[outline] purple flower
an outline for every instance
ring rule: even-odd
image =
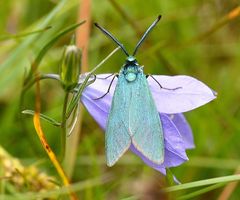
[[[186,112],[205,104],[217,97],[216,94],[211,89],[201,82],[194,78],[187,76],[170,76],[154,75],[154,77],[164,88],[174,88],[181,87],[181,89],[175,90],[171,90],[161,89],[156,81],[149,77],[148,80],[149,86],[151,91],[162,122],[165,148],[164,161],[162,164],[155,164],[147,158],[132,145],[130,146],[130,150],[136,154],[148,165],[166,175],[166,168],[177,166],[188,160],[186,153],[186,149],[194,148],[193,138],[191,129],[182,112]],[[101,127],[105,130],[108,116],[110,109],[113,95],[117,80],[114,80],[109,93],[103,98],[97,100],[93,100],[105,94],[109,87],[112,78],[104,79],[97,79],[109,76],[109,74],[102,74],[97,76],[97,78],[95,82],[87,87],[83,92],[81,100],[89,112]]]

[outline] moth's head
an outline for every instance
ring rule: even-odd
[[[126,64],[129,65],[137,65],[137,61],[135,57],[133,56],[128,56],[126,60]]]

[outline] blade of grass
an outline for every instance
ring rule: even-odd
[[[39,34],[36,35],[34,35],[30,36],[24,40],[18,45],[16,47],[12,52],[11,50],[11,56],[8,57],[1,65],[0,70],[0,74],[6,74],[6,70],[11,69],[7,75],[8,76],[3,76],[0,80],[0,85],[2,89],[2,93],[4,93],[7,88],[8,87],[3,87],[9,84],[16,76],[18,74],[25,63],[26,60],[22,59],[22,58],[26,57],[26,52],[27,52],[30,45],[38,38]],[[45,28],[56,15],[60,12],[62,8],[65,8],[65,4],[69,1],[65,0],[61,0],[53,9],[50,13],[45,16],[40,20],[32,26],[30,30],[33,29]]]
[[[0,41],[4,41],[7,40],[20,38],[28,36],[34,34],[41,33],[45,31],[46,31],[51,28],[51,26],[47,26],[47,27],[37,30],[31,31],[29,32],[16,34],[12,35],[8,35],[2,36],[0,37]]]
[[[239,181],[240,179],[240,174],[236,175],[232,175],[220,177],[208,179],[197,181],[192,182],[178,185],[169,187],[163,189],[163,191],[168,192],[183,190],[196,187],[204,186],[213,184],[222,183],[230,182],[235,181]]]
[[[193,199],[191,198],[196,197],[200,195],[216,189],[225,185],[227,183],[217,183],[219,184],[215,184],[208,187],[206,187],[197,191],[190,193],[186,194],[188,195],[184,195],[182,196],[177,198],[177,199],[182,200]]]
[[[36,36],[31,36],[33,37],[30,37],[26,40],[20,45],[18,47],[12,54],[13,54],[10,60],[8,60],[3,64],[2,65],[0,69],[0,73],[11,64],[12,64],[13,60],[15,60],[23,54],[25,49],[29,47],[29,46],[36,38]],[[65,4],[68,1],[66,0],[62,0],[57,5],[46,17],[43,21],[39,22],[39,25],[38,23],[37,27],[42,28],[46,27],[50,21],[59,11]]]

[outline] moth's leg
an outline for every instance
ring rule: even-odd
[[[98,79],[107,79],[112,76],[117,74],[113,73],[105,77],[95,77]]]
[[[151,77],[160,87],[162,89],[176,91],[174,90],[182,89],[182,87],[170,88],[166,88],[161,85],[155,78],[153,78],[155,77],[150,74],[149,74],[145,76],[147,77],[145,78]]]
[[[113,82],[116,76],[118,78],[119,75],[118,74],[114,74],[114,75],[109,85],[108,89],[106,93],[100,97],[94,99],[94,100],[98,100],[104,97],[109,93]]]

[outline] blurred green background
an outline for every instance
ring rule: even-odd
[[[101,1],[93,0],[91,11],[91,33],[89,43],[89,70],[95,66],[114,49],[115,45],[93,26],[93,22],[97,22],[115,35],[126,47],[131,52],[143,33],[159,14],[163,16],[160,22],[141,47],[137,56],[139,63],[144,65],[145,73],[173,75],[182,74],[192,76],[202,81],[218,92],[218,98],[211,103],[185,114],[193,130],[196,148],[188,151],[189,161],[182,165],[171,170],[182,183],[234,174],[240,165],[240,75],[240,24],[239,9],[236,16],[229,18],[229,13],[240,6],[239,0],[211,0],[207,1],[195,0],[170,1],[158,0],[119,1],[107,0]],[[54,35],[68,26],[77,22],[79,7],[79,0],[68,1],[46,0],[25,0],[17,1],[0,1],[0,145],[15,157],[19,158],[26,165],[36,163],[41,170],[49,174],[58,177],[39,141],[34,129],[31,117],[19,113],[19,98],[24,74],[30,69],[30,65],[41,49]],[[102,131],[85,110],[83,110],[82,128],[77,153],[77,161],[72,179],[76,182],[83,181],[98,177],[103,181],[97,185],[93,182],[86,183],[79,193],[83,199],[159,199],[178,198],[191,192],[199,190],[199,188],[174,193],[170,196],[161,194],[160,188],[168,185],[164,177],[158,172],[143,164],[138,157],[129,152],[112,168],[106,167],[104,153],[104,136]],[[52,81],[41,81],[41,94],[42,112],[60,121],[64,93],[59,83]],[[68,44],[71,38],[71,33],[63,37],[48,51],[41,64],[39,70],[43,73],[58,73],[64,45]],[[98,70],[98,73],[118,72],[125,59],[125,55],[120,50]],[[43,121],[43,127],[50,145],[58,155],[60,151],[60,130]],[[192,199],[218,199],[224,187],[220,187],[206,193],[197,195]],[[35,87],[27,93],[24,103],[24,109],[34,109],[35,99]],[[48,27],[52,29],[23,37],[7,37],[10,35],[30,32]],[[234,200],[240,198],[240,187],[236,186],[228,199]],[[26,122],[24,128],[20,116]],[[79,29],[85,29],[83,24]],[[111,176],[110,180],[104,176]]]

